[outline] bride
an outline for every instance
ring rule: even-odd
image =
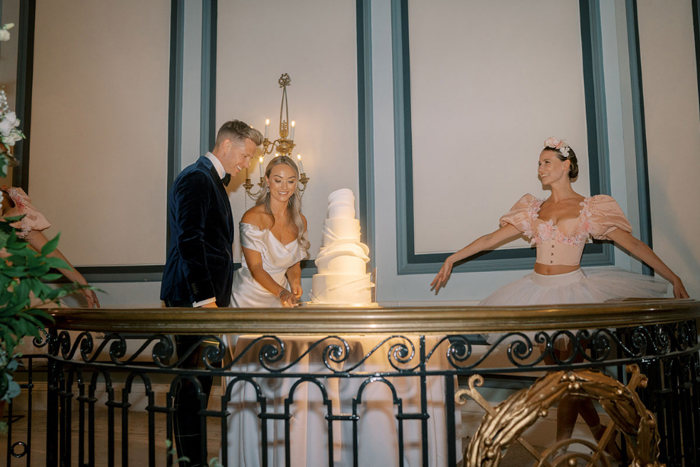
[[[269,355],[262,356],[266,346],[276,347],[277,336],[229,335],[228,339],[232,362],[230,370],[240,376],[224,378],[224,394],[228,413],[226,438],[222,441],[221,457],[224,464],[240,467],[267,465],[280,466],[285,465],[287,447],[294,465],[329,465],[329,442],[333,449],[333,465],[353,465],[353,431],[347,423],[334,422],[331,433],[326,416],[329,402],[334,413],[352,412],[351,402],[364,382],[359,378],[314,378],[303,380],[289,374],[330,374],[321,356],[327,346],[338,342],[338,337],[323,339],[318,336],[283,336],[284,348],[269,362]],[[306,256],[309,246],[298,186],[299,173],[293,159],[279,155],[267,165],[261,195],[253,208],[245,213],[239,226],[243,253],[242,267],[233,276],[232,306],[246,308],[294,307],[302,294],[300,260]],[[359,465],[394,465],[398,464],[397,429],[392,392],[380,381],[363,391],[357,419]],[[445,426],[443,377],[430,379],[425,389],[430,420],[429,450],[433,466],[446,466],[446,452],[442,439],[432,425]],[[349,345],[347,365],[364,360],[358,371],[392,371],[383,352],[370,352],[381,337],[343,335]],[[392,385],[403,400],[404,411],[419,411],[421,402],[419,385],[410,378],[396,378]],[[420,423],[408,424],[402,434],[405,448],[404,456],[412,466],[421,456]],[[268,367],[290,369],[276,377]],[[388,448],[382,441],[385,437],[392,443]],[[323,395],[316,383],[323,384]],[[288,419],[289,439],[285,434]],[[372,357],[363,360],[368,351]],[[395,345],[396,339],[384,347]],[[255,377],[264,373],[271,377]],[[404,344],[408,339],[398,336]],[[325,343],[316,346],[320,338]]]
[[[307,220],[301,213],[301,197],[298,185],[299,172],[295,163],[287,156],[277,156],[269,163],[265,172],[261,193],[256,202],[256,206],[247,211],[242,218],[240,225],[240,238],[243,254],[241,267],[236,271],[233,280],[232,307],[290,307],[296,305],[302,294],[300,261],[306,257],[309,246],[307,235]]]
[[[261,192],[254,206],[243,215],[240,224],[240,238],[243,254],[241,267],[234,274],[232,290],[232,307],[245,308],[271,308],[296,306],[302,294],[300,261],[306,257],[309,246],[306,218],[301,214],[301,197],[298,184],[299,172],[295,162],[287,156],[276,156],[267,166]],[[258,399],[251,383],[227,376],[224,380],[224,395],[229,391],[228,406],[228,433],[221,453],[224,464],[242,466],[257,466],[262,464],[261,454],[270,454],[272,465],[281,465],[284,459],[283,438],[274,425],[269,441],[269,449],[262,453]],[[244,373],[264,371],[258,362],[259,346],[247,350],[247,344],[256,340],[259,336],[228,335],[227,338],[232,360],[237,361],[229,370]],[[259,381],[264,397],[269,400],[266,412],[273,413],[283,410],[284,405],[275,394],[286,392],[280,387],[281,381],[273,377]],[[288,348],[284,356],[286,360],[297,354],[293,349]]]

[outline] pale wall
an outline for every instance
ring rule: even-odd
[[[292,2],[219,2],[218,11],[219,18],[217,58],[217,127],[229,119],[239,118],[263,131],[266,118],[270,119],[269,139],[279,139],[280,107],[283,93],[277,82],[283,72],[289,74],[292,83],[287,89],[290,121],[296,121],[294,158],[300,152],[307,176],[311,179],[303,198],[303,213],[307,218],[310,243],[310,259],[315,258],[320,247],[322,224],[326,214],[328,194],[343,187],[358,191],[357,87],[355,3],[351,1],[331,2],[324,0],[300,0]],[[242,172],[232,182],[229,189],[235,219],[239,220],[245,211],[255,205],[241,186],[246,174]],[[260,179],[258,162],[254,160],[249,171],[252,182],[257,185]],[[274,154],[265,157],[265,167]],[[238,248],[234,260],[241,260]],[[323,20],[310,22],[308,18],[318,18]]]
[[[697,180],[700,175],[700,123],[691,1],[658,2],[646,0],[639,2],[640,41],[645,103],[654,250],[684,281],[691,297],[700,298],[700,248],[697,240],[700,229],[700,185]]]
[[[522,1],[498,3],[442,1],[426,10],[422,2],[411,2],[412,73],[414,80],[414,124],[421,124],[414,136],[417,189],[421,191],[419,211],[428,227],[439,220],[439,228],[421,229],[421,251],[451,251],[495,227],[498,217],[524,192],[539,189],[534,169],[541,139],[551,134],[564,135],[582,155],[586,150],[581,121],[581,77],[572,71],[566,80],[548,83],[572,112],[555,120],[557,104],[550,113],[539,106],[547,86],[539,84],[536,73],[551,54],[576,68],[578,34],[577,9],[559,2],[537,2],[517,15],[509,7],[522,8]],[[77,265],[115,264],[114,251],[132,253],[129,237],[136,231],[144,246],[134,258],[119,253],[117,264],[161,264],[164,256],[168,41],[169,37],[169,2],[134,2],[130,11],[143,11],[103,25],[98,17],[109,4],[70,0],[80,7],[49,10],[72,24],[96,23],[88,45],[47,18],[46,2],[38,2],[35,120],[30,186],[34,200],[64,232],[61,246]],[[276,125],[281,94],[275,81],[283,71],[291,74],[290,118],[298,122],[297,140],[311,184],[304,198],[304,211],[309,219],[313,258],[317,252],[328,193],[339,187],[358,187],[355,2],[305,2],[219,2],[217,125],[230,118],[241,118],[261,129],[266,117]],[[640,26],[650,164],[654,246],[662,258],[683,277],[692,296],[700,296],[699,246],[691,239],[699,218],[697,208],[698,142],[698,102],[689,1],[678,1],[664,8],[651,1],[640,2]],[[428,286],[433,274],[397,276],[393,98],[390,1],[371,1],[372,39],[376,249],[380,301],[476,301],[527,271],[508,271],[455,274],[448,287],[435,299]],[[612,193],[636,226],[638,222],[627,51],[624,2],[603,2],[603,34]],[[110,304],[159,304],[157,284],[101,284],[113,295],[103,301]],[[533,30],[540,7],[549,20],[575,29],[562,40],[548,41],[542,30]],[[152,90],[138,102],[130,101],[135,86],[126,86],[130,75],[115,65],[123,61],[136,61],[141,90]],[[436,12],[455,19],[470,12],[471,28],[443,28],[452,43],[435,36],[440,20]],[[476,15],[487,9],[519,32],[510,36],[506,27],[483,28]],[[152,174],[147,193],[127,189],[125,182],[145,173]],[[474,186],[463,187],[455,166],[464,171],[485,170]],[[245,204],[241,187],[230,193],[236,219],[251,203]],[[151,145],[123,146],[126,130]],[[61,47],[60,60],[47,49],[49,31]],[[120,130],[117,142],[111,127],[97,127],[92,121],[107,118]],[[637,266],[618,250],[615,263],[628,270]],[[457,214],[437,212],[437,220],[429,218],[435,205],[455,207]],[[474,92],[475,84],[491,86],[490,100]],[[131,25],[127,39],[116,40],[119,24]],[[71,118],[48,125],[50,115],[59,115],[69,109]],[[133,156],[151,161],[144,171],[136,170]],[[139,29],[139,18],[151,14],[151,25]],[[666,158],[668,146],[678,147],[672,164]],[[109,99],[109,116],[94,100]],[[133,217],[149,224],[147,231],[134,226]],[[514,69],[523,75],[523,82],[508,78]],[[587,195],[587,188],[581,176],[575,187]],[[50,146],[67,131],[66,144]],[[141,111],[132,113],[121,101],[126,100]],[[500,73],[490,80],[487,68],[493,66]],[[489,51],[490,56],[478,56],[479,44]],[[533,26],[518,31],[520,18]],[[189,140],[184,160],[197,145]],[[467,135],[468,146],[451,141]],[[111,143],[92,150],[103,137]],[[467,206],[463,203],[473,197],[482,202]],[[509,160],[502,166],[493,162],[504,156]],[[119,80],[103,72],[106,68],[117,73]],[[161,104],[140,109],[157,98]],[[468,67],[471,57],[482,66]],[[503,4],[503,14],[491,10]],[[504,122],[500,129],[488,122]],[[430,146],[435,132],[437,148]]]
[[[162,264],[165,259],[166,180],[170,22],[170,2],[166,0],[143,2],[136,0],[113,2],[38,0],[36,10],[36,23],[29,195],[54,226],[46,234],[52,237],[61,231],[60,248],[73,263],[84,266]]]

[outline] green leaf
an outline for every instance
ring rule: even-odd
[[[48,264],[51,268],[55,268],[72,269],[65,261],[60,258],[54,257],[48,257],[50,258],[46,258],[46,264]]]
[[[15,292],[18,296],[23,297],[28,296],[30,291],[29,285],[27,281],[22,281],[15,287]]]
[[[3,271],[4,274],[13,277],[25,277],[26,275],[26,269],[23,267],[9,267]]]
[[[8,216],[4,218],[7,223],[10,224],[14,223],[23,219],[26,215],[27,214],[20,214],[22,215],[12,216]]]
[[[20,248],[18,249],[12,249],[11,252],[11,258],[16,257],[20,258],[35,257],[37,256],[37,253],[32,250],[28,248]]]
[[[54,273],[50,274],[44,274],[41,278],[42,281],[47,282],[52,282],[60,279],[64,276],[63,275],[59,273]]]
[[[38,328],[43,328],[44,324],[38,319],[30,314],[25,314],[23,319],[26,319],[28,323],[34,325],[28,328],[27,334],[35,337],[39,337],[39,332]]]
[[[47,274],[50,270],[51,268],[46,264],[45,263],[32,267],[28,268],[28,274],[33,277],[42,277]]]
[[[10,233],[8,232],[0,231],[0,249],[6,247],[8,240],[10,237]]]
[[[53,252],[57,247],[60,236],[59,232],[54,238],[49,241],[43,246],[41,250],[41,254],[42,256],[46,256]]]

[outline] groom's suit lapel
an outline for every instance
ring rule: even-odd
[[[233,232],[233,219],[230,204],[226,190],[220,177],[218,173],[212,163],[208,159],[204,158],[208,162],[209,168],[209,172],[213,182],[217,187],[219,196],[222,203],[224,212],[227,219],[228,226],[229,232]]]

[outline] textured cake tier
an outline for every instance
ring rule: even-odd
[[[366,265],[368,258],[362,254],[362,251],[353,251],[351,255],[349,249],[339,249],[332,254],[326,255],[320,259],[316,259],[315,263],[318,269],[318,274],[337,274],[358,275],[366,273]],[[353,249],[360,248],[356,245],[347,245]]]
[[[311,301],[315,303],[339,304],[346,305],[367,304],[372,303],[371,292],[373,285],[370,280],[370,274],[315,274],[312,279],[312,284]]]
[[[342,218],[337,218],[335,219],[327,219],[324,221],[322,233],[322,246],[327,247],[339,240],[351,240],[359,243],[361,233],[359,220],[352,218],[348,219]]]
[[[328,200],[329,204],[327,214],[327,218],[331,219],[340,218],[352,219],[355,218],[355,200],[354,193],[349,189],[339,189],[330,194]]]

